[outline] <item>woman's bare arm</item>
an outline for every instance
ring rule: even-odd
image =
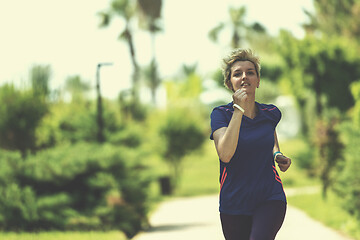
[[[231,159],[235,152],[237,146],[240,129],[243,113],[239,110],[234,108],[234,112],[229,124],[228,127],[223,127],[216,130],[213,134],[214,141],[217,152],[219,157],[222,162],[228,163]]]
[[[277,154],[276,157],[275,161],[277,162],[280,169],[283,172],[287,171],[291,164],[291,159],[281,154]],[[278,152],[280,152],[280,149],[278,140],[276,132],[276,130],[275,129],[274,136],[274,142],[273,153]]]

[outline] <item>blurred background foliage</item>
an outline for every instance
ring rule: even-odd
[[[217,193],[217,158],[212,143],[208,140],[210,132],[209,117],[212,107],[231,101],[231,93],[226,90],[222,98],[213,93],[213,99],[204,101],[203,96],[215,89],[224,88],[221,71],[216,69],[204,77],[198,73],[196,64],[179,66],[179,72],[169,79],[162,79],[156,62],[155,35],[162,30],[161,17],[161,1],[112,0],[108,10],[98,14],[104,27],[109,27],[112,19],[118,16],[126,23],[118,38],[128,45],[133,68],[131,89],[119,91],[119,98],[114,100],[103,98],[98,91],[97,99],[101,98],[102,112],[97,106],[98,102],[88,94],[91,84],[79,76],[71,76],[64,80],[66,86],[62,89],[50,89],[51,66],[35,65],[30,72],[27,86],[21,87],[7,84],[0,87],[0,229],[9,231],[72,230],[122,230],[129,238],[148,226],[147,217],[154,203],[160,199],[162,194],[189,195]],[[307,33],[303,39],[296,38],[284,29],[278,36],[270,36],[259,23],[244,23],[246,7],[229,8],[229,19],[209,30],[209,37],[216,44],[225,27],[230,29],[229,48],[248,47],[255,49],[262,59],[261,82],[256,101],[278,103],[285,117],[295,109],[299,120],[298,133],[281,140],[294,161],[293,168],[288,175],[283,177],[285,186],[290,187],[322,185],[322,197],[337,196],[341,205],[356,222],[351,229],[341,229],[357,238],[360,219],[360,160],[359,156],[360,132],[360,94],[359,17],[360,1],[350,1],[314,0],[315,13],[307,13],[309,22],[302,24]],[[136,46],[133,41],[135,20],[140,24],[136,26],[151,35],[153,49],[151,62],[146,66],[140,66],[137,61]],[[139,96],[140,85],[147,86],[152,101],[142,101]],[[161,89],[166,93],[166,103],[158,97]],[[98,140],[98,131],[102,131],[104,141]],[[101,127],[97,120],[99,115],[104,120]],[[289,103],[293,109],[281,108]]]

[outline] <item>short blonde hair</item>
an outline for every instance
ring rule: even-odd
[[[254,55],[256,54],[250,49],[234,49],[228,56],[223,59],[223,62],[222,71],[224,79],[224,85],[229,89],[233,91],[233,87],[231,81],[231,68],[234,63],[238,61],[249,61],[253,63],[254,64],[256,73],[259,78],[260,76],[260,69],[261,69],[259,56]]]

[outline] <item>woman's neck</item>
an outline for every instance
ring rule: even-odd
[[[245,111],[244,115],[251,119],[255,118],[258,112],[258,110],[256,106],[255,99],[256,98],[251,98],[253,99],[250,99],[246,102],[244,110],[245,110]]]

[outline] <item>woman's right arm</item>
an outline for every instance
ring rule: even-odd
[[[228,126],[229,127],[223,127],[216,130],[213,134],[214,141],[218,156],[219,156],[220,160],[226,163],[230,162],[231,159],[235,152],[237,146],[240,128],[243,114],[243,112],[236,108],[235,107],[232,117]]]

